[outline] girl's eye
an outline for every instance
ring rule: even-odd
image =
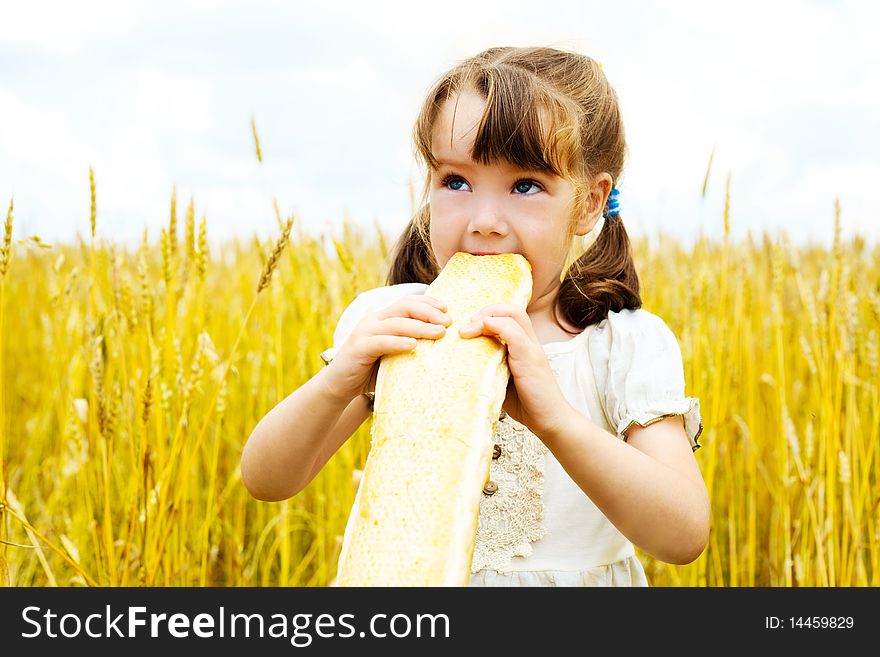
[[[537,189],[536,193],[541,190],[540,186],[535,182],[531,180],[525,179],[517,182],[514,188],[523,191],[523,195],[533,195],[526,193],[528,189],[533,186]]]
[[[457,176],[449,175],[444,178],[441,183],[441,186],[445,187],[449,185],[456,185],[462,183],[468,185],[461,178]],[[461,187],[451,187],[452,190],[457,191],[461,191]]]
[[[520,192],[520,195],[532,195],[542,190],[539,184],[534,181],[527,179],[522,179],[515,183],[514,188]],[[458,185],[462,184],[467,185],[465,181],[458,176],[450,175],[444,178],[441,183],[441,186],[445,187],[453,185]],[[455,186],[449,188],[454,191],[462,191],[461,186]],[[527,192],[531,187],[535,187],[537,191],[530,193]]]

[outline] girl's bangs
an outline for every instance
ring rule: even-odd
[[[447,87],[447,93],[439,97],[435,106],[436,110],[448,99],[457,99],[462,91],[472,88],[486,99],[486,105],[478,126],[471,157],[474,161],[489,166],[501,160],[523,170],[542,172],[569,179],[575,178],[574,154],[577,150],[577,115],[555,97],[538,86],[531,75],[520,69],[505,69],[503,77],[497,70],[483,70],[476,79],[464,79]],[[436,169],[437,163],[432,152],[422,153],[430,167]],[[430,135],[420,135],[419,144],[430,144]]]

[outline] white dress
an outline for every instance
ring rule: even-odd
[[[530,430],[503,413],[494,434],[501,453],[490,465],[490,479],[498,485],[494,495],[482,495],[470,586],[648,586],[646,575],[630,541],[618,531],[563,469],[555,457]],[[692,450],[698,449],[702,425],[698,398],[686,397],[682,356],[676,337],[661,318],[643,309],[609,312],[608,317],[568,340],[543,344],[545,355],[567,402],[593,422],[623,440],[623,433],[633,422],[644,426],[670,415],[681,415]],[[427,284],[409,283],[371,289],[358,295],[342,314],[334,332],[332,348],[326,351],[332,357],[361,318],[388,306],[407,295],[425,293]],[[349,515],[346,535],[353,524]]]

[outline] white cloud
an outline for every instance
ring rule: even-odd
[[[0,25],[0,43],[9,48],[56,57],[81,54],[94,44],[95,40],[135,28],[145,14],[148,4],[140,0],[117,2],[110,0],[80,0],[76,2],[65,2],[57,0],[30,0],[26,2],[3,1]]]
[[[553,44],[595,56],[620,95],[630,149],[622,196],[628,225],[636,231],[666,230],[690,238],[698,229],[720,232],[725,177],[732,174],[734,231],[795,227],[827,236],[834,194],[842,196],[845,227],[867,232],[879,211],[872,193],[880,149],[880,89],[872,73],[880,64],[880,50],[872,46],[879,10],[869,3],[747,2],[708,7],[702,3],[480,2],[465,7],[397,1],[367,3],[209,2],[189,1],[151,3],[5,3],[0,31],[0,198],[15,194],[18,224],[53,240],[88,228],[88,164],[95,166],[99,192],[99,229],[114,237],[140,236],[145,223],[154,237],[167,218],[171,185],[177,185],[181,208],[193,193],[216,235],[275,231],[270,199],[275,194],[284,210],[295,209],[305,227],[316,232],[345,211],[368,227],[375,218],[392,233],[403,227],[409,215],[408,179],[420,193],[421,178],[411,154],[410,132],[424,93],[439,74],[461,59],[491,45]],[[262,167],[255,160],[248,122],[255,115],[265,156]],[[698,196],[712,146],[717,147],[707,198]]]

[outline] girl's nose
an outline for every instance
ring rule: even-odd
[[[474,210],[470,224],[470,228],[483,234],[497,233],[502,235],[506,234],[507,230],[506,220],[502,209],[499,204],[490,201],[479,204]]]

